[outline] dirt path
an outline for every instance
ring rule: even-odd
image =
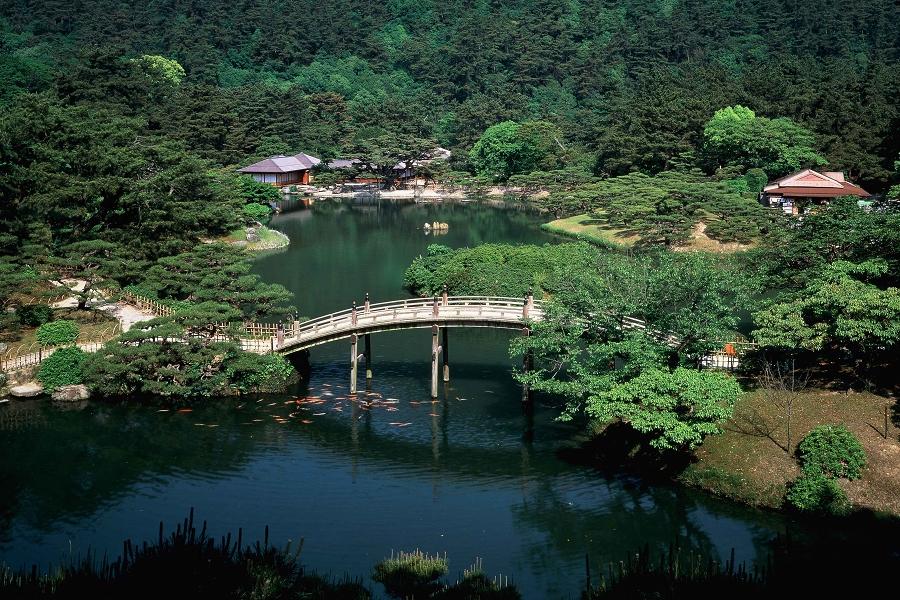
[[[127,331],[136,323],[149,320],[155,317],[153,313],[142,310],[130,304],[121,301],[113,302],[101,296],[100,293],[92,290],[91,298],[87,306],[88,308],[105,312],[117,319],[123,332]],[[70,290],[79,292],[83,290],[86,282],[82,280],[74,280],[66,279],[57,285],[68,287]],[[73,295],[50,305],[54,308],[70,308],[78,305],[78,298]]]

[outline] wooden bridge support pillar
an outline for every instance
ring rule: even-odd
[[[431,398],[434,399],[438,397],[438,364],[442,349],[438,342],[439,327],[436,325],[432,325],[432,347],[431,370]]]
[[[529,348],[525,352],[523,358],[523,373],[528,374],[531,370],[533,366],[533,350]],[[529,404],[532,400],[532,393],[530,387],[527,383],[524,383],[522,389],[522,404]],[[523,335],[530,336],[530,329],[526,328],[523,331]]]
[[[441,344],[442,352],[443,374],[443,382],[449,382],[450,378],[449,355],[449,328],[445,326],[442,330],[442,346]]]
[[[373,377],[372,364],[372,358],[371,343],[370,334],[364,334],[364,353],[366,368],[366,379],[370,381]]]
[[[351,343],[351,362],[350,385],[350,394],[357,394],[357,377],[358,355],[357,349],[358,337],[355,333],[350,337]]]

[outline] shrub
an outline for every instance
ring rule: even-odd
[[[36,333],[37,340],[41,346],[54,346],[72,343],[77,339],[79,332],[79,328],[76,322],[69,320],[58,320],[42,324],[38,329]]]
[[[62,386],[80,384],[84,381],[83,368],[87,355],[80,349],[73,346],[58,349],[50,356],[40,364],[37,375],[38,380],[42,383],[46,391],[51,392]]]
[[[256,221],[265,222],[271,217],[271,209],[267,206],[255,202],[244,205],[243,210],[244,214],[248,221]]]
[[[763,191],[764,188],[768,182],[768,176],[762,169],[756,168],[750,168],[744,176],[744,177],[750,192],[757,194]]]
[[[837,515],[847,514],[849,508],[849,501],[843,489],[837,484],[836,480],[820,473],[807,473],[803,474],[788,487],[787,500],[792,507],[803,512]]]
[[[51,321],[52,317],[52,310],[50,306],[42,304],[33,304],[19,307],[16,312],[19,321],[22,325],[35,327]]]
[[[825,425],[814,428],[800,443],[799,450],[802,467],[805,473],[847,478],[852,480],[861,477],[861,470],[866,466],[866,455],[859,441],[854,434],[843,425]]]
[[[242,352],[229,362],[226,372],[230,384],[242,392],[281,392],[292,382],[296,373],[292,365],[283,356],[275,354],[263,355]]]
[[[113,398],[136,396],[157,396],[183,400],[193,400],[230,395],[234,393],[228,384],[224,359],[231,352],[238,352],[233,343],[209,343],[205,340],[191,337],[183,343],[162,344],[140,338],[140,336],[150,336],[161,330],[157,328],[142,332],[137,326],[124,335],[128,343],[110,342],[98,351],[90,355],[84,367],[85,382],[97,396]],[[170,327],[164,330],[170,333],[174,330]]]
[[[245,203],[256,203],[264,206],[282,199],[280,191],[275,187],[269,184],[255,181],[250,176],[241,176],[238,181],[239,187],[239,192]]]
[[[438,580],[448,572],[448,563],[445,557],[427,555],[418,550],[411,553],[402,552],[387,559],[376,565],[372,576],[373,580],[383,584],[388,594],[397,598],[429,598],[441,587]]]

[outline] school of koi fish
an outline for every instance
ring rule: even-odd
[[[385,398],[381,393],[370,390],[359,392],[354,395],[348,393],[345,385],[322,383],[318,387],[310,389],[311,394],[280,402],[267,402],[267,398],[258,399],[254,404],[259,408],[268,409],[275,406],[284,405],[288,410],[287,414],[267,414],[275,423],[282,424],[297,422],[306,425],[314,424],[316,418],[344,412],[345,408],[354,408],[352,404],[356,402],[356,408],[362,411],[375,411],[398,412],[401,401],[396,398]],[[165,413],[171,412],[185,414],[194,412],[190,407],[180,409],[160,409],[156,412]],[[413,406],[438,404],[439,400],[409,401],[404,403]],[[251,425],[266,422],[266,418],[254,418],[240,423],[243,425]],[[412,426],[412,422],[392,421],[387,424],[396,427]],[[218,424],[195,422],[196,427],[219,428]],[[249,406],[246,402],[235,406],[238,411]],[[434,417],[440,416],[432,409],[427,416]],[[466,401],[466,398],[455,397],[457,401]],[[356,418],[361,419],[363,415],[359,414]]]

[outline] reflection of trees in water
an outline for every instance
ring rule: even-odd
[[[0,532],[9,532],[13,518],[29,528],[48,531],[61,521],[81,519],[117,502],[143,480],[196,475],[227,477],[242,470],[259,454],[301,445],[305,452],[372,470],[383,470],[392,477],[432,481],[436,489],[462,485],[521,489],[525,501],[512,510],[517,528],[536,531],[540,536],[528,553],[527,565],[559,565],[554,555],[562,554],[567,560],[581,560],[587,550],[594,561],[614,557],[644,542],[668,543],[677,532],[688,536],[699,550],[709,547],[709,540],[691,517],[697,506],[669,488],[639,487],[619,478],[606,478],[564,465],[545,441],[538,446],[517,441],[497,446],[465,446],[453,433],[484,425],[485,419],[503,427],[497,432],[509,441],[533,427],[540,440],[543,424],[534,425],[529,415],[495,414],[496,405],[477,411],[459,410],[452,399],[420,412],[413,437],[402,430],[383,430],[388,416],[349,406],[341,417],[315,419],[315,425],[274,425],[270,414],[285,414],[290,410],[281,401],[269,410],[265,404],[248,403],[246,410],[235,410],[233,402],[217,402],[187,415],[160,413],[149,407],[92,405],[80,412],[61,413],[42,402],[35,421],[47,425],[5,432],[1,443],[0,478],[5,493],[0,501]],[[579,478],[574,488],[580,497],[590,496],[591,506],[567,503],[564,489],[570,477]],[[197,422],[218,424],[216,429],[196,427]],[[252,426],[240,425],[255,418],[265,421]],[[736,519],[747,521],[747,514],[736,509]]]
[[[742,506],[707,498],[700,494],[670,486],[646,486],[635,480],[623,477],[613,478],[597,475],[587,506],[584,502],[584,489],[578,489],[572,500],[567,500],[564,482],[547,478],[539,479],[536,487],[531,489],[522,503],[512,508],[514,522],[518,527],[536,532],[536,537],[521,536],[523,540],[533,539],[520,556],[521,568],[536,574],[543,573],[552,574],[561,557],[571,563],[583,564],[585,555],[589,556],[593,570],[648,548],[653,556],[660,556],[675,543],[684,554],[692,551],[714,560],[724,560],[734,546],[715,542],[714,537],[727,536],[729,526],[739,528],[749,533],[752,555],[737,558],[751,567],[754,561],[766,561],[776,534],[783,533],[784,518],[776,514],[758,514]],[[704,516],[716,519],[735,519],[733,524],[704,523]]]
[[[81,411],[61,412],[46,402],[33,404],[43,426],[4,431],[0,445],[0,476],[3,492],[0,496],[1,534],[6,539],[11,519],[20,519],[31,528],[49,531],[59,519],[81,518],[115,502],[130,491],[135,482],[154,476],[163,476],[175,473],[226,473],[235,471],[245,464],[253,448],[270,435],[280,433],[270,428],[255,429],[256,438],[236,432],[240,417],[227,402],[203,411],[203,419],[222,424],[220,428],[199,430],[194,424],[198,419],[171,413],[157,413],[154,409],[93,404]]]
[[[342,227],[349,227],[348,233],[356,230],[356,225],[385,227],[394,224],[407,228],[414,226],[421,228],[424,222],[459,220],[464,220],[466,228],[465,235],[467,246],[500,240],[518,239],[525,235],[540,235],[537,225],[541,219],[534,209],[524,203],[508,202],[490,203],[481,201],[465,202],[448,201],[437,203],[417,203],[407,200],[371,199],[347,200],[329,200],[317,200],[311,207],[288,211],[278,217],[278,222],[296,222],[309,220],[294,215],[301,213],[339,219]],[[463,234],[463,232],[454,232],[451,224],[451,233]]]
[[[558,564],[560,555],[570,562],[584,559],[588,554],[593,565],[619,559],[647,544],[653,549],[662,549],[679,539],[682,548],[700,551],[715,557],[715,548],[703,526],[695,522],[692,514],[697,507],[671,488],[642,486],[632,482],[597,477],[591,496],[593,506],[586,506],[579,501],[569,501],[553,479],[541,479],[522,504],[512,508],[514,521],[518,526],[535,530],[541,534],[527,550],[523,560],[531,572],[552,572],[551,565]],[[579,500],[584,498],[584,492],[579,490]]]

